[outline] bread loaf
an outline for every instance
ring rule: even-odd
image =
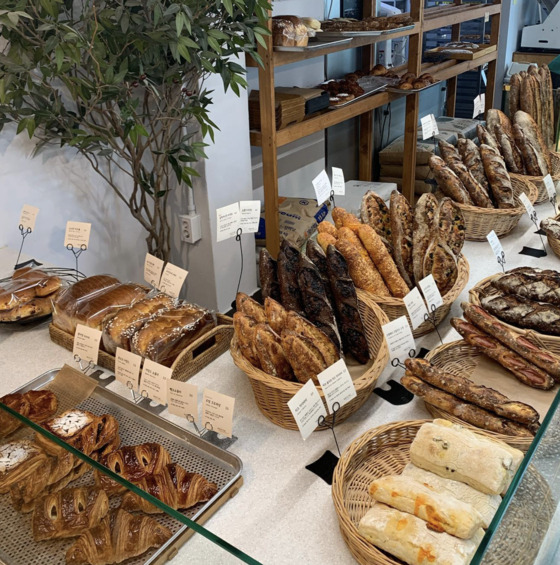
[[[319,233],[317,237],[317,242],[325,253],[327,253],[327,248],[328,250],[329,245],[334,245],[336,244],[337,238],[327,233],[322,232],[324,233]]]
[[[259,254],[259,278],[263,300],[268,297],[278,301],[281,300],[277,271],[277,264],[266,248],[262,248]]]
[[[460,138],[457,143],[457,146],[462,158],[463,162],[478,183],[484,190],[484,194],[488,200],[480,203],[474,203],[477,205],[483,207],[494,207],[489,196],[489,186],[484,169],[479,149],[475,143],[471,139]]]
[[[445,296],[454,285],[457,279],[458,273],[457,261],[450,247],[440,238],[436,237],[429,245],[424,261],[423,270],[425,276],[432,275],[441,295]]]
[[[317,229],[318,233],[326,233],[330,235],[336,239],[338,238],[338,231],[336,227],[330,222],[326,220],[324,220],[318,224]]]
[[[423,269],[424,261],[431,239],[435,236],[437,219],[436,218],[439,204],[435,196],[430,193],[426,193],[419,198],[414,211],[413,248],[413,283],[418,284],[420,280],[424,278],[424,273]]]
[[[490,186],[494,200],[497,204],[498,208],[503,209],[515,208],[515,201],[514,201],[512,184],[504,162],[499,152],[486,144],[482,144],[480,150],[483,164]]]
[[[238,311],[233,314],[233,324],[235,333],[240,350],[243,355],[254,367],[259,368],[261,367],[258,355],[256,349],[255,335],[258,322],[252,318],[241,312]]]
[[[281,245],[281,249],[278,256],[277,268],[279,285],[280,285],[281,303],[286,309],[295,311],[303,315],[304,310],[298,283],[297,278],[299,263],[300,253],[297,248],[284,239]]]
[[[429,165],[439,188],[443,194],[455,201],[464,204],[468,204],[472,205],[473,203],[464,185],[452,170],[446,166],[445,162],[439,157],[432,155],[429,160]]]
[[[284,329],[282,333],[281,338],[281,345],[286,357],[292,366],[296,379],[303,384],[310,380],[319,385],[317,375],[327,368],[324,358],[311,339],[292,331]]]
[[[483,125],[477,124],[477,136],[481,145],[484,144],[495,149],[499,154],[500,150],[499,145],[494,137],[492,132],[489,132]]]
[[[389,241],[392,239],[391,232],[390,212],[383,199],[374,192],[370,190],[363,196],[361,206],[361,219],[364,224],[369,224],[377,233],[381,237]]]
[[[330,285],[328,273],[326,253],[314,240],[308,240],[306,247],[306,252],[307,256],[313,263],[318,270],[321,276],[326,294],[329,301],[332,305],[334,299]]]
[[[295,378],[290,364],[286,357],[281,344],[281,338],[266,324],[260,323],[256,325],[255,334],[255,350],[258,357],[261,368],[266,373],[284,380],[293,381]]]
[[[440,202],[436,212],[435,220],[436,224],[436,236],[441,241],[448,245],[454,255],[458,257],[461,253],[464,244],[466,231],[463,214],[459,207],[449,198],[443,198]]]
[[[395,190],[391,193],[390,204],[390,213],[392,240],[395,262],[401,276],[409,288],[412,288],[413,270],[413,260],[412,256],[413,248],[413,238],[414,216],[412,208],[409,202],[402,194]]]
[[[510,84],[509,99],[509,116],[512,120],[514,115],[520,108],[520,98],[521,80],[520,76],[516,73],[511,76]]]
[[[272,19],[272,25],[273,45],[278,46],[286,46],[290,47],[299,46],[307,46],[308,42],[308,37],[307,28],[301,20],[301,19],[295,16],[274,16]]]
[[[517,124],[523,133],[524,144],[529,145],[530,149],[534,154],[540,171],[540,175],[545,176],[551,171],[551,165],[549,152],[540,130],[532,117],[528,113],[521,111],[517,111],[514,117],[514,123]],[[530,150],[521,148],[522,154],[524,155]]]
[[[254,319],[259,323],[266,322],[266,317],[265,312],[263,306],[253,299],[246,294],[239,291],[236,296],[236,310],[244,313],[250,317]]]

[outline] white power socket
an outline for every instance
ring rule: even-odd
[[[199,214],[192,215],[179,215],[179,218],[181,226],[181,240],[184,242],[193,244],[201,239],[201,218]]]

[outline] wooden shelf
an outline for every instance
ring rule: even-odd
[[[490,16],[501,13],[501,4],[478,4],[476,5],[452,5],[444,7],[440,7],[428,8],[424,10],[424,21],[422,31],[424,32],[462,23],[473,19],[484,18],[487,13]]]
[[[351,42],[342,45],[301,52],[286,52],[274,51],[273,55],[274,67],[277,67],[338,52],[350,49],[372,45],[376,43],[398,38],[405,37],[419,33],[420,27],[419,23],[416,23],[413,29],[406,30],[401,32],[396,32],[389,34],[366,37],[354,37]],[[249,67],[258,67],[257,63],[251,58],[247,56],[245,64]]]
[[[299,139],[340,123],[349,119],[357,117],[366,112],[387,104],[392,101],[403,96],[404,94],[385,92],[380,92],[353,103],[346,107],[335,110],[328,110],[320,114],[314,115],[300,123],[289,126],[276,132],[276,143],[278,147],[288,144]],[[253,130],[250,133],[251,145],[256,146],[261,146],[262,142],[261,132]]]
[[[437,80],[448,80],[461,74],[469,71],[492,61],[495,61],[497,57],[497,52],[496,50],[471,61],[446,60],[440,63],[426,63],[422,65],[422,72],[429,72]]]

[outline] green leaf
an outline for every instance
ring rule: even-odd
[[[59,71],[61,70],[64,59],[64,52],[63,48],[59,45],[58,45],[55,50],[55,59],[57,67],[57,70]]]
[[[17,13],[13,12],[9,12],[7,15],[9,20],[16,26],[18,25],[19,21],[19,17]]]
[[[233,5],[231,0],[222,0],[222,2],[228,13],[233,16]]]
[[[16,133],[19,134],[24,130],[26,129],[27,125],[27,118],[23,118],[18,124],[18,125]]]
[[[178,12],[175,19],[176,31],[177,36],[180,36],[184,25],[184,14],[180,12],[179,14]]]
[[[26,127],[30,140],[33,136],[34,132],[36,128],[35,120],[34,118],[30,118],[28,120],[27,118],[27,123]]]

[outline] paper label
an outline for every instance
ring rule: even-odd
[[[313,179],[312,183],[315,191],[317,203],[318,206],[324,202],[329,199],[332,189],[330,181],[327,174],[324,169],[319,175]]]
[[[306,440],[318,426],[318,421],[321,416],[326,417],[327,415],[323,402],[311,378],[287,403],[297,424],[303,440]]]
[[[117,347],[115,358],[115,376],[117,380],[132,390],[137,391],[139,387],[140,375],[140,370],[142,358],[141,356]]]
[[[556,188],[553,180],[550,174],[547,174],[543,179],[549,198],[552,199],[556,197]]]
[[[190,421],[198,422],[198,386],[187,382],[182,382],[174,380],[168,380],[168,410],[170,414],[176,415],[187,419]]]
[[[101,331],[78,323],[74,337],[73,351],[73,355],[78,357],[85,362],[92,362],[97,363],[99,351],[99,345],[102,333]]]
[[[260,200],[254,200],[250,201],[240,201],[240,226],[244,234],[249,233],[256,233],[258,230],[261,211],[261,204]]]
[[[163,271],[159,285],[159,290],[176,299],[179,295],[184,282],[189,272],[168,262]]]
[[[421,118],[422,136],[423,140],[425,140],[435,136],[439,134],[439,130],[437,124],[436,117],[432,114],[427,115]]]
[[[415,287],[403,298],[411,323],[412,329],[414,330],[423,323],[426,319],[425,317],[428,313],[425,303],[417,287]]]
[[[149,284],[158,289],[164,264],[164,261],[148,253],[146,255],[144,267],[144,280]]]
[[[415,343],[409,323],[406,316],[402,316],[384,325],[382,328],[388,347],[391,360],[398,359],[402,361],[409,357],[409,352],[415,349]]]
[[[443,299],[435,282],[433,275],[429,275],[423,279],[419,281],[419,285],[426,302],[429,312],[431,312],[443,305]]]
[[[527,212],[527,213],[532,221],[536,221],[537,219],[537,215],[535,210],[533,206],[527,196],[524,192],[522,192],[519,197],[525,208]]]
[[[171,379],[172,373],[172,369],[145,358],[142,372],[140,388],[141,394],[162,405],[167,405],[167,382]]]
[[[489,12],[485,12],[484,17],[484,22],[486,23],[488,22],[490,17]]]
[[[88,249],[91,230],[91,223],[68,221],[66,227],[64,246],[67,247],[71,246],[75,249]]]
[[[40,208],[25,204],[22,209],[20,217],[19,224],[25,232],[27,230],[34,231],[35,227],[36,219]]]
[[[332,167],[332,189],[335,195],[344,196],[345,194],[345,184],[344,173],[341,168]]]
[[[344,360],[340,359],[318,375],[318,379],[323,391],[329,413],[334,412],[333,407],[337,402],[340,408],[357,396],[356,390],[352,379]]]
[[[203,395],[203,401],[202,424],[206,429],[210,429],[218,433],[231,438],[232,434],[233,417],[235,398],[207,389],[205,389]]]
[[[487,239],[497,259],[501,262],[505,257],[505,253],[500,241],[494,230],[493,230],[487,235]]]
[[[238,228],[240,227],[240,214],[239,203],[237,202],[221,208],[216,209],[217,219],[217,242],[220,242],[236,236]]]
[[[473,118],[475,118],[481,114],[485,113],[485,93],[478,95],[474,100]]]

